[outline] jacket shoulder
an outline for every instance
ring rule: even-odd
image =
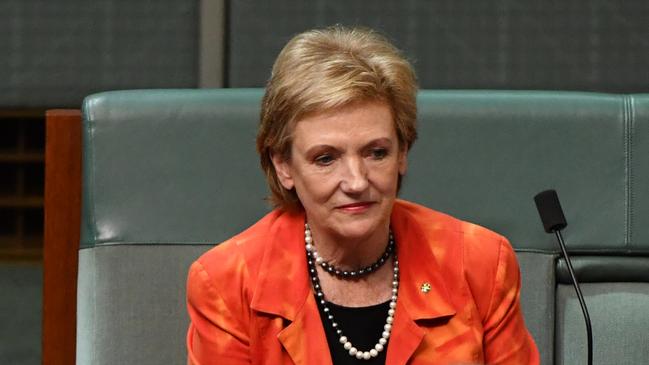
[[[422,205],[402,200],[397,200],[395,207],[395,211],[397,215],[406,215],[420,226],[427,230],[431,230],[436,232],[443,231],[459,234],[470,244],[495,244],[503,240],[506,241],[505,237],[491,230],[477,224],[462,220],[445,213],[437,211]]]
[[[441,245],[445,247],[430,247],[435,252],[456,252],[460,262],[456,263],[461,267],[462,273],[482,317],[486,319],[493,308],[493,298],[496,291],[504,289],[503,286],[509,286],[509,289],[518,290],[520,274],[514,250],[507,239],[502,235],[482,226],[456,218],[450,215],[411,202],[399,201],[395,208],[416,222],[424,231],[432,245]]]
[[[238,234],[216,245],[201,255],[195,262],[200,264],[211,279],[216,280],[227,278],[228,281],[233,281],[236,276],[255,277],[264,254],[264,248],[268,241],[270,229],[276,221],[281,218],[282,212],[278,210],[274,210],[246,229]]]

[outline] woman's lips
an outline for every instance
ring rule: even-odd
[[[374,203],[372,202],[358,202],[360,203],[355,203],[338,206],[336,209],[342,210],[342,211],[350,213],[360,213],[364,212],[370,208]]]

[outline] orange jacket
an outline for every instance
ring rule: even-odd
[[[525,326],[519,304],[520,276],[515,254],[505,238],[486,229],[409,202],[398,200],[393,208],[391,226],[395,237],[400,263],[400,283],[395,318],[386,356],[388,364],[461,364],[474,363],[526,365],[539,363],[538,351]],[[304,215],[273,211],[247,230],[207,252],[191,266],[188,279],[188,308],[191,321],[187,338],[189,364],[296,364],[319,365],[331,364],[327,342],[308,276],[304,244]],[[420,287],[429,282],[431,290],[425,293]]]

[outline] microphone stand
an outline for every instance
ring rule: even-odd
[[[555,228],[554,232],[559,242],[560,247],[566,262],[570,276],[572,280],[584,317],[586,325],[587,335],[588,358],[587,364],[592,365],[593,354],[592,350],[593,346],[591,322],[587,307],[581,291],[575,274],[560,230],[556,229]]]

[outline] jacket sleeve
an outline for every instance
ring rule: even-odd
[[[189,271],[187,286],[187,302],[190,324],[187,335],[188,364],[200,365],[233,364],[231,365],[250,364],[249,338],[244,319],[233,314],[232,302],[228,305],[221,294],[217,289],[214,282],[200,262],[194,262]]]
[[[487,316],[483,319],[484,331],[484,349],[486,363],[496,365],[528,365],[539,365],[539,352],[525,325],[520,304],[520,293],[521,281],[518,263],[514,251],[507,240],[502,239],[500,243],[496,270],[487,312]]]

